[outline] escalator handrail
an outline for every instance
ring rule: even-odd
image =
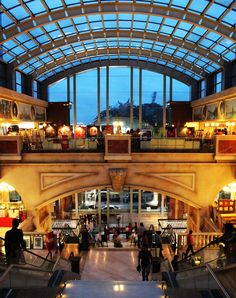
[[[221,291],[222,291],[226,298],[230,298],[230,296],[220,281],[217,277],[216,275],[209,264],[205,264],[206,267],[213,278],[219,287]]]
[[[206,248],[211,245],[216,244],[220,242],[222,238],[222,236],[218,237],[207,244],[196,251],[185,258],[184,258],[177,262],[178,264],[183,262],[189,259],[193,256],[195,255]]]
[[[25,248],[23,248],[23,251],[27,251],[26,252],[31,254],[39,258],[44,260],[45,261],[50,262],[54,264],[55,262],[51,260],[48,259],[48,255],[49,257],[50,253],[48,253],[46,258],[39,255]],[[6,241],[5,240],[5,238],[1,237],[0,236],[0,240]]]

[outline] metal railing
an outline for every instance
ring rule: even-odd
[[[131,137],[131,152],[208,152],[210,153],[215,152],[215,145],[213,139],[185,138],[180,137],[170,138],[160,138],[152,137],[148,138],[136,137]],[[63,141],[58,138],[53,138],[47,139],[31,142],[23,142],[23,152],[90,152],[105,152],[105,139],[100,137],[93,137],[89,138],[82,139],[71,138]]]

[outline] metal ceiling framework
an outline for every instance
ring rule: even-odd
[[[206,77],[210,73],[224,66],[225,63],[234,60],[236,51],[235,37],[236,1],[181,0],[139,1],[100,1],[56,0],[52,1],[48,0],[14,0],[10,1],[2,0],[0,4],[2,24],[2,33],[0,39],[2,54],[2,60],[11,64],[17,69],[41,81],[48,79],[52,76],[58,76],[58,72],[69,73],[74,68],[83,69],[78,65],[86,64],[86,68],[100,59],[100,64],[104,64],[103,59],[107,60],[106,65],[114,64],[114,60],[128,59],[127,65],[135,64],[131,61],[136,59],[137,66],[145,64],[154,69],[170,68],[168,73],[175,75],[182,73],[182,78],[191,78],[188,82]]]

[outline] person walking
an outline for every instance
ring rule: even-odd
[[[5,235],[5,248],[7,263],[7,265],[14,264],[19,264],[22,254],[22,249],[25,249],[26,245],[24,240],[23,237],[23,231],[20,229],[18,229],[19,223],[20,225],[20,220],[16,218],[15,217],[12,221],[12,229],[7,231]]]
[[[142,246],[141,250],[139,251],[138,258],[138,265],[142,266],[141,267],[142,275],[142,280],[144,281],[148,281],[149,279],[149,275],[151,270],[152,260],[152,256],[150,251],[149,251],[147,246]]]
[[[145,230],[144,224],[141,222],[140,225],[137,230],[138,240],[138,248],[142,247],[141,246],[141,240],[143,236],[143,234]]]
[[[189,230],[189,232],[187,236],[187,249],[185,253],[185,258],[187,258],[189,252],[191,251],[192,255],[194,253],[193,246],[194,243],[193,238],[193,234],[192,236],[193,231],[191,230]]]

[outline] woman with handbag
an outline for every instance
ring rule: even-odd
[[[141,250],[139,251],[138,258],[138,263],[137,270],[139,271],[141,265],[142,276],[142,280],[144,281],[148,281],[149,279],[149,275],[151,270],[152,258],[151,252],[149,251],[147,246],[142,246]]]

